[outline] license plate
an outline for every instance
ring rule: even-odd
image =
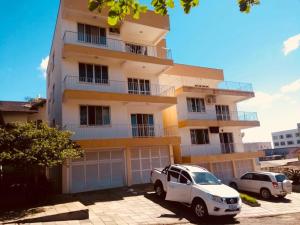
[[[229,209],[232,210],[236,210],[237,209],[237,205],[229,205]]]

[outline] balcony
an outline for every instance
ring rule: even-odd
[[[111,55],[104,51],[98,51],[99,55],[104,56],[109,56],[113,58],[116,58],[133,60],[138,59],[134,56],[139,56],[141,57],[161,59],[171,61],[166,64],[172,64],[172,57],[171,50],[163,47],[145,45],[134,43],[125,42],[118,39],[108,38],[104,36],[96,35],[84,35],[83,33],[79,33],[70,31],[65,31],[63,38],[64,43],[74,45],[86,47],[90,47],[96,49],[107,50],[121,53],[125,53],[125,55],[119,55],[113,54]],[[87,54],[97,54],[97,52],[88,51]],[[145,59],[145,62],[150,61]],[[153,61],[154,64],[157,61]]]
[[[115,124],[100,126],[84,126],[72,124],[67,124],[63,126],[63,130],[68,130],[74,133],[72,137],[73,140],[84,140],[86,139],[90,140],[95,139],[109,139],[132,138],[144,138],[165,137],[169,137],[178,136],[178,130],[176,126],[166,128],[161,125],[139,125],[119,124]]]
[[[63,82],[64,95],[64,99],[99,100],[104,100],[124,102],[131,102],[154,103],[161,104],[162,107],[168,107],[177,103],[177,98],[173,95],[175,95],[175,91],[174,87],[162,85],[153,84],[149,83],[139,83],[122,81],[108,80],[96,80],[92,78],[84,78],[77,76],[66,76]]]
[[[210,155],[227,154],[231,154],[237,152],[243,152],[244,148],[244,144],[242,143],[221,143],[217,144],[213,144],[197,145],[182,145],[181,148],[181,155],[184,156],[201,156]]]
[[[228,111],[230,112],[222,113],[218,113],[214,110],[207,110],[204,112],[188,112],[185,118],[184,119],[179,121],[179,127],[194,126],[214,126],[219,127],[234,126],[245,127],[243,128],[259,126],[260,124],[258,120],[257,112]]]
[[[82,77],[76,76],[66,76],[63,83],[64,85],[64,89],[77,90],[86,90],[102,92],[115,93],[123,93],[135,95],[156,96],[175,97],[175,91],[174,87],[163,85],[151,84],[147,84],[143,85],[133,82],[120,81],[112,80],[99,80],[91,78]]]
[[[179,95],[186,92],[190,92],[208,95],[214,95],[218,96],[219,100],[223,100],[222,98],[229,100],[233,102],[237,102],[245,100],[251,98],[255,96],[253,89],[252,84],[248,83],[237,82],[225,81],[219,83],[215,86],[212,87],[204,84],[195,84],[187,81],[183,81],[182,87],[178,88],[176,91],[176,95]]]

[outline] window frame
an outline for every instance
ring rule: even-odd
[[[79,62],[78,65],[78,75],[79,83],[90,84],[105,85],[109,85],[109,66],[107,65],[96,64]],[[100,75],[101,78],[99,83],[96,81],[96,67],[100,67],[101,74]],[[89,81],[88,70],[88,66],[91,66],[92,68],[92,79],[93,80]],[[83,69],[82,66],[84,67],[84,76],[81,75],[81,69]],[[103,77],[104,75],[107,76],[107,79],[104,79]],[[102,72],[105,70],[106,70],[106,72]]]
[[[111,126],[111,110],[110,106],[104,105],[79,105],[79,123],[81,127],[98,127]],[[95,109],[95,113],[94,111],[95,117],[95,124],[89,124],[89,107],[94,107]],[[81,117],[81,111],[82,107],[86,107],[86,123],[84,124],[82,124]],[[102,124],[97,124],[97,115],[96,111],[97,107],[101,107],[101,116]],[[104,112],[103,108],[107,108],[108,110],[108,116],[109,120],[107,124],[103,122],[105,121],[104,115]]]
[[[127,89],[129,94],[145,95],[149,96],[151,95],[151,91],[152,87],[151,86],[151,82],[149,79],[145,79],[132,77],[127,77]]]
[[[190,129],[191,144],[194,145],[206,145],[210,144],[209,129],[205,129],[206,128],[202,129]],[[203,143],[199,142],[201,141],[197,139],[198,135],[197,132],[203,132],[203,134],[202,134],[204,138],[203,141],[204,139]]]
[[[187,109],[189,113],[206,113],[206,109],[205,100],[204,98],[191,97],[187,97],[186,99],[187,105]],[[192,106],[194,105],[195,107]]]

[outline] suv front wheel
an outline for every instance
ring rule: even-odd
[[[193,202],[192,207],[194,213],[197,217],[198,218],[205,218],[208,214],[206,205],[203,200],[198,199]]]

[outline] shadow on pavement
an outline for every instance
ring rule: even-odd
[[[143,196],[146,198],[166,209],[170,211],[175,214],[163,214],[159,217],[166,218],[177,218],[179,221],[184,219],[189,221],[190,223],[197,224],[209,225],[218,224],[238,224],[241,223],[234,218],[229,218],[225,216],[219,217],[215,217],[211,216],[202,221],[200,221],[195,217],[190,208],[180,203],[167,201],[165,200],[159,199],[154,193],[148,194],[150,193],[147,193]]]

